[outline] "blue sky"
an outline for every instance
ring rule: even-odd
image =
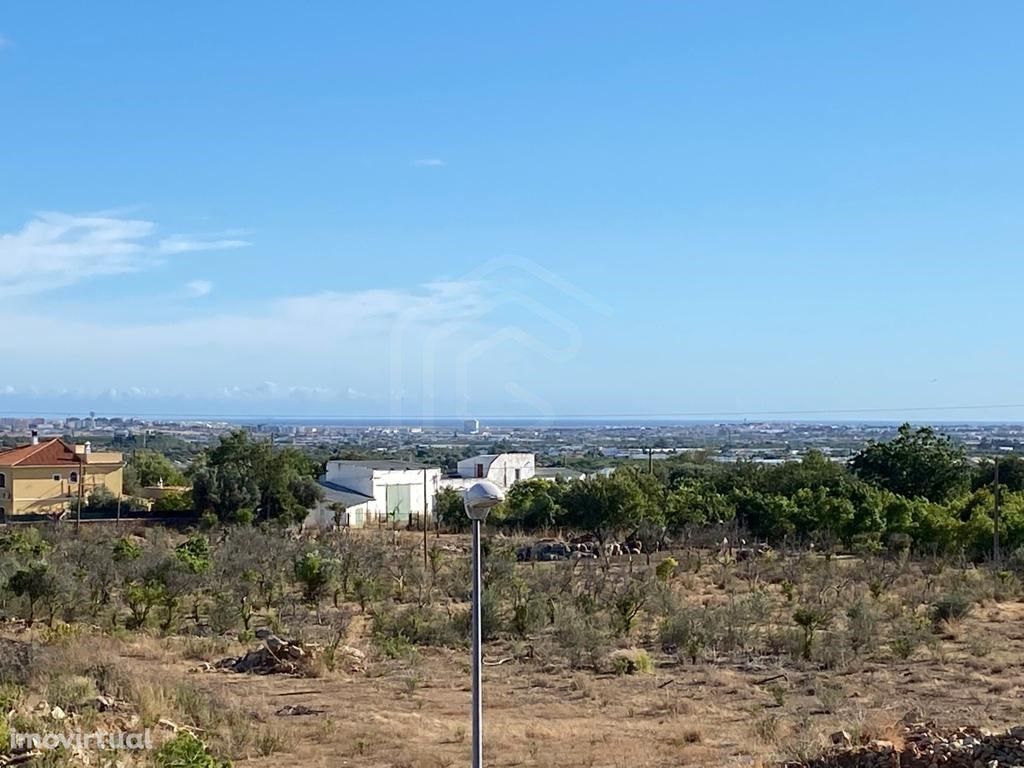
[[[940,410],[943,406],[1024,404],[1024,359],[1015,353],[1024,262],[1024,114],[1022,4],[930,2],[895,3],[341,3],[7,4],[0,18],[0,411],[349,415],[759,414],[764,412],[881,413],[926,418],[1024,419],[1024,407]]]

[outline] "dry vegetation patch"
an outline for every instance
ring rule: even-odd
[[[828,558],[802,552],[739,562],[696,548],[646,557],[516,563],[516,539],[489,540],[485,600],[486,761],[495,766],[775,765],[809,760],[832,747],[832,734],[848,733],[851,745],[901,741],[904,721],[934,720],[940,727],[975,726],[994,730],[1024,722],[1024,609],[1015,576],[955,563],[894,558]],[[71,590],[106,583],[94,602],[62,603],[55,597],[52,621],[16,619],[27,616],[23,602],[8,596],[8,620],[0,640],[0,684],[8,729],[152,729],[157,744],[188,752],[192,733],[209,759],[253,766],[454,766],[468,759],[467,557],[460,541],[440,541],[424,567],[419,538],[337,533],[308,541],[246,530],[196,544],[194,538],[164,538],[164,533],[136,538],[132,556],[103,578],[85,574]],[[128,593],[145,575],[140,564],[178,556],[182,542],[192,541],[188,556],[209,562],[183,572],[174,592],[156,595],[148,612]],[[119,756],[127,764],[159,764],[157,753]],[[86,542],[98,552],[127,546],[109,538]],[[74,754],[48,756],[52,765],[82,763]]]

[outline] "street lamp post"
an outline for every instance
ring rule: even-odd
[[[491,508],[500,503],[504,497],[503,493],[494,483],[484,480],[475,484],[467,490],[464,499],[466,512],[471,521],[472,533],[472,747],[472,768],[483,768],[482,757],[482,630],[481,622],[482,598],[482,577],[480,529]]]

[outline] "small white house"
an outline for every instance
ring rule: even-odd
[[[406,526],[412,521],[432,520],[434,512],[434,498],[440,486],[441,472],[439,468],[417,463],[383,459],[359,461],[333,460],[327,463],[325,472],[319,482],[325,498],[306,520],[305,526],[326,528],[337,525],[357,528],[367,526]]]
[[[480,479],[486,479],[503,489],[507,489],[518,481],[532,478],[536,473],[534,453],[502,453],[478,455],[459,461],[457,467],[457,477],[444,479],[443,485],[464,490]]]

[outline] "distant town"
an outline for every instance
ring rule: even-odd
[[[889,440],[897,433],[898,422],[839,422],[763,421],[628,423],[611,419],[603,423],[597,419],[552,420],[539,424],[513,420],[442,420],[432,421],[373,419],[219,420],[110,417],[95,414],[66,418],[0,418],[0,446],[8,447],[23,444],[33,429],[41,438],[65,437],[122,450],[153,447],[172,453],[205,447],[230,430],[242,429],[283,446],[289,445],[314,451],[347,452],[354,456],[407,456],[445,454],[460,456],[503,451],[526,451],[536,455],[538,466],[579,466],[594,469],[605,463],[611,465],[627,461],[659,461],[685,451],[701,451],[714,461],[776,463],[800,458],[813,449],[837,461],[846,461],[869,442]],[[963,446],[969,459],[1024,451],[1024,423],[945,423],[936,428]]]

